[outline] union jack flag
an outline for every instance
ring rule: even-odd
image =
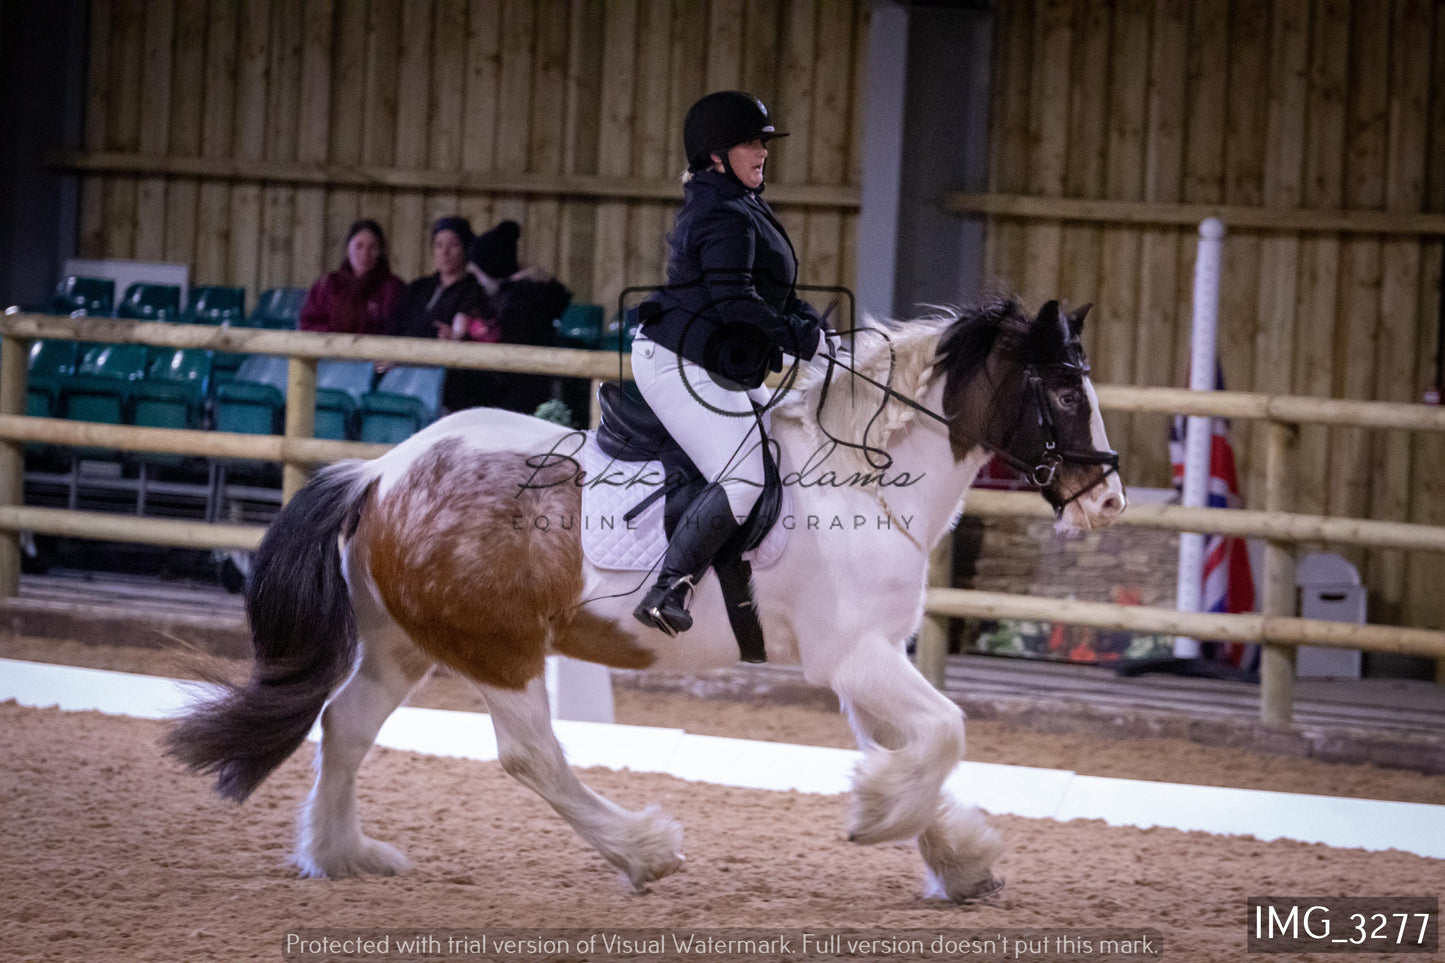
[[[1255,601],[1254,584],[1246,539],[1211,534],[1206,536],[1201,589],[1201,610],[1208,612],[1237,613],[1254,611]],[[1211,422],[1210,466],[1206,504],[1210,508],[1237,508],[1242,506],[1233,451],[1229,438],[1229,423],[1227,419],[1213,418]],[[1249,670],[1258,660],[1258,645],[1233,642],[1212,644],[1213,658]],[[1185,453],[1185,418],[1179,415],[1171,423],[1169,445],[1173,485],[1182,490]],[[1222,369],[1216,364],[1216,390],[1224,390]]]

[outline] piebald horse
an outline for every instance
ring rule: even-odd
[[[445,417],[376,460],[342,462],[322,470],[282,509],[258,549],[246,594],[255,658],[249,679],[194,707],[168,734],[169,749],[193,770],[215,774],[220,795],[241,802],[299,746],[319,714],[322,731],[315,784],[304,806],[294,862],[306,877],[396,873],[409,865],[397,848],[362,834],[355,793],[356,774],[384,721],[438,662],[468,677],[482,690],[493,720],[502,768],[542,797],[639,890],[680,868],[681,824],[655,807],[628,811],[592,791],[571,772],[551,726],[543,663],[550,652],[628,669],[697,670],[733,664],[739,655],[714,575],[694,588],[695,627],[674,638],[640,624],[630,614],[646,583],[636,573],[597,570],[583,556],[578,527],[527,521],[579,517],[581,484],[530,485],[539,454],[553,450],[565,428],[497,409],[472,409]],[[926,894],[965,901],[1001,886],[991,869],[1004,844],[978,809],[951,798],[943,783],[965,752],[964,713],[916,672],[904,648],[921,623],[929,551],[954,526],[970,484],[993,453],[1032,474],[1058,513],[1060,529],[1088,530],[1108,525],[1126,505],[1079,338],[1085,309],[1067,315],[1052,301],[1031,318],[1012,298],[994,298],[974,310],[899,324],[873,323],[858,331],[847,371],[812,363],[771,413],[771,433],[795,518],[818,518],[823,524],[795,524],[778,563],[754,573],[754,594],[771,661],[800,664],[807,680],[834,689],[864,753],[853,778],[847,839],[864,844],[915,838],[927,871]],[[856,517],[891,523],[854,527]]]

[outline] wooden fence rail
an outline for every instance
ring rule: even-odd
[[[1264,643],[1285,643],[1419,655],[1434,658],[1445,658],[1445,632],[1373,625],[1364,625],[1254,613],[1234,614],[1182,612],[1161,607],[1127,606],[1104,603],[937,587],[928,589],[926,607],[931,613],[962,617],[1004,619],[1027,619],[1083,625],[1110,630],[1186,635],[1197,638]]]
[[[1193,203],[1173,203],[992,193],[988,194],[954,192],[945,196],[944,209],[957,214],[978,214],[1011,219],[1158,226],[1194,226],[1210,216],[1224,220],[1232,230],[1308,232],[1409,236],[1445,236],[1445,214],[1354,209],[1328,210]]]
[[[1194,508],[1171,504],[1134,504],[1114,523],[1118,526],[1182,532],[1202,532],[1242,538],[1277,538],[1296,543],[1312,543],[1445,552],[1445,527],[1419,524],[1240,509]],[[969,492],[964,512],[985,517],[1053,518],[1052,511],[1036,494],[981,489]]]
[[[570,174],[410,169],[377,166],[251,161],[231,159],[152,156],[109,152],[64,152],[50,155],[50,165],[61,170],[154,177],[185,177],[206,181],[239,182],[304,187],[443,191],[454,194],[507,194],[560,200],[595,199],[681,203],[683,190],[676,177],[649,179]],[[861,207],[860,190],[849,186],[768,184],[769,202],[807,208],[855,211]]]
[[[0,336],[18,339],[64,339],[90,342],[143,344],[159,347],[277,355],[307,359],[384,360],[400,364],[440,366],[604,379],[630,376],[630,360],[613,353],[564,348],[549,348],[371,335],[352,335],[152,322],[134,322],[98,317],[68,317],[18,313],[0,316]]]
[[[13,534],[0,539],[0,596],[13,595],[19,583],[18,531],[203,547],[252,549],[259,538],[259,528],[120,517],[22,506],[22,443],[37,442],[280,462],[286,470],[283,498],[295,491],[313,466],[349,457],[376,457],[388,447],[310,438],[317,359],[335,358],[496,370],[598,379],[630,376],[627,357],[579,350],[123,321],[16,313],[0,317],[0,530]],[[1445,633],[1380,626],[1358,626],[1293,619],[1293,545],[1301,541],[1445,552],[1445,527],[1291,514],[1285,511],[1292,441],[1299,423],[1445,432],[1445,411],[1418,406],[1228,392],[1194,392],[1175,389],[1098,386],[1100,405],[1107,410],[1197,414],[1268,421],[1266,511],[1187,509],[1177,506],[1134,506],[1120,524],[1180,531],[1201,531],[1267,538],[1264,611],[1258,615],[1221,617],[1032,597],[930,589],[927,608],[932,621],[952,616],[1040,618],[1139,631],[1173,631],[1202,637],[1259,640],[1262,644],[1262,719],[1269,725],[1288,725],[1292,711],[1293,645],[1314,644],[1445,657]],[[269,436],[108,425],[24,416],[28,343],[38,337],[280,355],[291,359],[285,436]],[[1046,510],[1032,494],[972,491],[966,504],[969,513],[992,516],[1042,516]],[[937,631],[920,639],[919,664],[942,667]]]

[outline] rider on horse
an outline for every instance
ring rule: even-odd
[[[763,415],[772,398],[763,383],[769,371],[781,371],[785,354],[804,361],[812,358],[827,334],[821,316],[794,292],[798,260],[786,231],[761,196],[768,140],[779,136],[762,101],[740,91],[707,94],[690,108],[684,123],[684,143],[688,160],[684,202],[668,240],[667,285],[649,297],[640,313],[643,322],[632,351],[634,381],[656,415],[709,482],[676,523],[656,582],[634,611],[639,621],[672,635],[692,627],[687,593],[752,512],[764,486]]]

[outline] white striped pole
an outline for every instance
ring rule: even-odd
[[[1221,219],[1210,217],[1201,222],[1194,277],[1190,388],[1196,391],[1215,390],[1217,323],[1220,278],[1225,228]],[[1185,450],[1182,504],[1186,507],[1203,508],[1207,501],[1212,440],[1211,418],[1203,416],[1189,416],[1186,423]],[[1181,533],[1175,607],[1182,612],[1196,612],[1200,610],[1205,536],[1199,533]],[[1201,652],[1198,639],[1178,635],[1174,642],[1174,655],[1179,658],[1197,658]]]

